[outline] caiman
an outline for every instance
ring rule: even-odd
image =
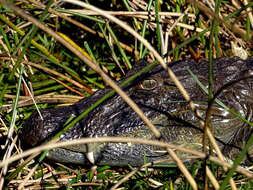
[[[243,60],[235,57],[233,58],[220,58],[213,61],[213,94],[222,88],[221,92],[217,97],[217,101],[213,104],[211,117],[212,131],[221,149],[226,157],[233,159],[238,153],[249,138],[252,133],[253,128],[216,102],[220,101],[226,106],[246,119],[252,122],[253,84],[253,57]],[[202,143],[203,129],[199,123],[199,119],[191,109],[177,88],[159,64],[152,69],[139,77],[130,84],[123,88],[124,90],[144,112],[145,114],[160,131],[162,135],[160,140],[189,148],[193,148],[197,150],[202,150]],[[116,94],[105,101],[99,106],[92,111],[84,118],[61,136],[62,141],[87,137],[113,136],[132,137],[155,139],[154,136],[144,123],[130,107]],[[35,146],[45,141],[61,130],[71,115],[77,116],[93,104],[111,90],[109,87],[98,91],[92,96],[85,98],[73,105],[56,109],[44,109],[40,110],[44,120],[41,120],[36,110],[25,123],[21,131],[20,136],[25,143],[31,146]],[[98,145],[93,151],[92,161],[99,165],[111,165],[120,166],[129,165],[138,166],[144,163],[160,159],[169,158],[168,154],[162,149],[153,146],[127,143],[107,143]],[[204,60],[198,63],[191,60],[179,61],[168,64],[190,95],[192,100],[201,114],[202,119],[205,118],[208,101],[208,95],[206,91],[208,87],[208,62]],[[48,157],[56,161],[83,164],[90,164],[90,158],[86,156],[86,148],[81,146],[55,149],[49,152]],[[141,62],[136,65],[137,70],[145,66],[147,63]],[[247,157],[253,157],[250,150]]]

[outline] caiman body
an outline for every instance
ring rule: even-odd
[[[127,93],[137,104],[142,109],[145,114],[161,132],[162,136],[160,140],[190,148],[202,150],[202,142],[203,130],[200,126],[199,120],[191,110],[188,104],[173,83],[168,77],[167,73],[158,65],[124,88]],[[85,137],[116,136],[155,139],[154,136],[144,123],[137,115],[118,95],[114,95],[92,111],[82,120],[74,125],[70,130],[61,136],[61,140],[67,140]],[[242,60],[238,58],[223,58],[214,60],[213,66],[214,80],[214,92],[233,81],[237,81],[233,85],[229,85],[218,95],[218,99],[228,107],[250,121],[252,120],[253,88],[253,67],[253,58]],[[92,151],[95,163],[99,165],[116,165],[120,166],[129,164],[135,166],[142,165],[146,160],[147,162],[170,157],[163,150],[157,147],[137,144],[121,143],[107,143],[98,145],[91,150],[87,150],[87,146],[69,147],[62,149],[56,149],[49,152],[49,158],[63,162],[69,162],[83,164],[91,164],[86,156],[87,151]],[[26,122],[21,132],[21,139],[32,146],[42,143],[62,129],[64,124],[71,115],[77,116],[93,104],[112,89],[107,88],[98,91],[93,95],[80,101],[73,105],[57,109],[46,109],[40,110],[44,120],[40,119],[39,114],[35,111],[32,115]],[[252,132],[252,128],[235,116],[216,103],[212,107],[212,122],[213,132],[224,154],[230,158],[234,158],[248,139]],[[199,85],[189,71],[190,69],[206,89],[208,86],[208,64],[205,60],[197,64],[193,61],[181,61],[168,64],[190,95],[201,114],[204,120],[208,102],[208,95]],[[146,64],[141,63],[137,67],[142,67]],[[188,156],[181,153],[178,153],[182,156]],[[243,76],[244,80],[240,80]]]

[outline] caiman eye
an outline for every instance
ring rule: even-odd
[[[152,79],[146,79],[142,81],[140,85],[141,88],[147,90],[151,90],[157,87],[157,83],[158,84],[156,80]]]

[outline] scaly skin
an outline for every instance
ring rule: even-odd
[[[124,89],[127,93],[140,107],[145,114],[162,133],[162,141],[184,146],[190,148],[201,150],[201,146],[203,131],[199,125],[199,121],[191,110],[178,90],[168,77],[167,73],[159,65]],[[77,139],[83,137],[115,136],[132,137],[155,139],[143,122],[129,106],[117,95],[115,95],[107,100],[98,107],[88,114],[88,116],[78,123],[61,137],[61,140]],[[27,121],[21,131],[21,136],[23,141],[32,146],[38,145],[62,129],[63,125],[71,115],[78,115],[103,96],[103,95],[111,89],[107,88],[97,92],[93,95],[80,101],[74,105],[57,109],[45,109],[41,110],[44,119],[43,122],[35,111]],[[157,147],[136,144],[112,143],[98,145],[92,148],[95,163],[99,165],[114,165],[121,166],[129,164],[135,166],[143,164],[145,156],[147,161],[152,161],[169,157],[167,154]],[[251,134],[253,130],[249,126],[217,104],[215,103],[212,108],[213,112],[212,117],[213,132],[224,154],[230,158],[234,158]],[[169,64],[174,72],[188,92],[201,113],[204,120],[208,97],[199,86],[186,69],[190,69],[198,78],[205,87],[208,85],[207,62],[196,63],[193,61],[181,61]],[[251,120],[252,116],[253,90],[253,79],[251,77],[239,81],[222,91],[218,99],[244,117]],[[253,75],[253,57],[246,60],[242,60],[238,58],[222,58],[214,60],[214,92],[215,92],[229,82],[237,80],[243,77]],[[86,156],[87,146],[78,146],[52,150],[49,154],[49,158],[63,162],[69,162],[81,164],[90,164]],[[188,156],[179,152],[180,156]],[[144,67],[141,63],[139,67]]]

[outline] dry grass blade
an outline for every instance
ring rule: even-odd
[[[220,186],[218,182],[212,172],[208,167],[206,167],[207,175],[210,180],[212,183],[215,189],[218,190]]]
[[[77,0],[51,1],[44,2],[33,0],[15,2],[16,7],[4,0],[0,0],[2,12],[0,18],[4,24],[0,29],[0,42],[4,50],[0,57],[4,62],[0,77],[0,85],[3,84],[3,90],[0,94],[0,101],[5,105],[0,107],[1,113],[1,122],[6,122],[8,127],[9,110],[13,108],[10,101],[14,97],[16,82],[5,75],[5,66],[11,62],[17,71],[21,68],[13,60],[20,59],[27,63],[40,63],[37,68],[29,66],[31,74],[35,71],[36,75],[25,74],[24,79],[29,81],[30,88],[36,95],[45,94],[34,98],[37,103],[50,103],[37,106],[41,108],[53,108],[79,100],[80,98],[74,98],[50,96],[51,92],[57,94],[68,93],[82,95],[85,90],[80,90],[81,86],[87,86],[91,94],[95,87],[102,88],[111,81],[103,71],[107,70],[117,81],[128,70],[125,66],[127,61],[134,62],[142,58],[152,63],[156,58],[166,71],[173,82],[178,94],[188,102],[187,110],[192,114],[191,109],[200,121],[199,128],[207,126],[211,121],[203,122],[203,110],[197,108],[191,99],[192,95],[191,89],[187,92],[175,75],[165,64],[165,60],[174,61],[179,59],[186,60],[192,58],[197,62],[213,52],[216,57],[231,55],[226,51],[234,44],[240,44],[246,55],[250,55],[246,48],[252,47],[251,37],[252,31],[252,3],[246,0],[242,1],[223,2],[219,14],[213,11],[219,2],[209,1],[205,2],[191,1],[186,2],[176,1],[164,2],[136,0],[125,0],[120,3],[114,1],[92,2],[96,7]],[[165,169],[170,166],[161,164],[163,172],[161,176],[157,176],[159,169],[148,168],[144,170],[140,168],[152,166],[153,162],[136,169],[128,171],[126,167],[113,170],[114,177],[104,178],[104,175],[109,175],[111,168],[104,173],[100,171],[109,166],[100,166],[92,170],[86,170],[82,175],[82,181],[89,182],[98,182],[102,189],[116,189],[123,185],[127,188],[151,188],[157,181],[161,181],[164,185],[161,189],[170,187],[172,189],[185,187],[195,189],[209,186],[215,189],[219,189],[219,182],[222,189],[231,172],[226,175],[226,171],[232,167],[225,161],[220,148],[224,145],[217,144],[215,138],[220,140],[219,135],[214,138],[212,132],[207,128],[207,137],[218,158],[194,150],[190,150],[168,144],[161,144],[138,139],[134,142],[134,139],[106,139],[105,143],[118,140],[122,142],[148,143],[162,147],[169,153],[172,160],[167,160],[169,164],[174,161],[178,165],[171,171]],[[89,183],[66,183],[65,178],[59,175],[59,182],[49,179],[48,174],[54,174],[54,167],[52,172],[43,160],[43,167],[49,171],[41,178],[36,179],[38,169],[33,176],[35,180],[28,180],[32,173],[28,174],[27,169],[34,166],[28,164],[22,170],[20,166],[12,173],[14,166],[9,166],[10,175],[6,174],[5,184],[1,180],[0,185],[6,185],[11,180],[7,187],[24,188],[40,188],[49,183],[53,189],[62,186],[78,186],[89,185]],[[31,101],[25,88],[29,89],[25,82],[18,105],[17,128],[22,127],[21,119],[29,117],[34,107]],[[70,128],[72,124],[79,121],[87,113],[95,107],[99,108],[98,102],[103,102],[107,94],[101,100],[92,105],[65,128],[63,132]],[[161,134],[142,113],[137,106],[137,111],[158,138]],[[233,179],[248,179],[241,175],[240,172],[247,177],[252,177],[251,173],[239,167]],[[214,35],[210,31],[210,21],[216,17],[217,26],[220,30]],[[26,46],[22,43],[26,38],[32,41],[24,56],[19,56],[20,50]],[[207,180],[202,181],[201,163],[207,159],[211,160],[202,168]],[[70,75],[78,84],[73,87],[73,83],[60,77]],[[233,190],[244,185],[235,183],[230,177],[230,185]],[[114,83],[110,83],[120,95],[129,100],[124,94]],[[20,157],[12,157],[5,162],[0,162],[2,166]],[[126,52],[124,59],[119,51],[121,45]],[[175,172],[177,177],[167,178],[169,172]],[[69,176],[72,180],[81,179],[78,171],[75,177]],[[38,31],[29,37],[30,33],[34,27]],[[84,139],[84,143],[96,142],[88,139]],[[193,165],[187,166],[188,160],[194,161]],[[97,189],[95,184],[90,183],[91,188]],[[102,70],[95,66],[90,59],[94,61]],[[50,65],[51,70],[48,72],[46,65]],[[76,9],[80,6],[87,9],[83,10]],[[87,67],[84,62],[89,64],[93,70]],[[65,45],[67,49],[59,44],[58,41]],[[153,163],[161,163],[164,161],[160,160]],[[105,179],[103,186],[100,179]],[[120,174],[116,171],[126,170]],[[27,156],[33,152],[25,152]],[[43,149],[38,149],[37,155]],[[207,45],[214,40],[214,44]],[[204,114],[208,115],[208,108]],[[105,142],[101,138],[98,142]],[[36,156],[29,156],[29,160]],[[253,186],[249,180],[247,184]],[[28,22],[24,21],[21,17],[25,18]],[[6,7],[12,7],[13,11]],[[15,77],[20,76],[16,72]],[[165,150],[160,152],[167,154]],[[192,155],[188,159],[186,155]],[[81,51],[86,50],[88,54]],[[55,163],[51,162],[53,168]],[[56,71],[57,75],[51,72]],[[111,38],[115,33],[115,38]]]
[[[103,11],[106,12],[108,14],[112,15],[129,16],[147,15],[148,16],[153,15],[151,16],[155,15],[155,12],[151,11],[150,12],[144,11],[131,11]],[[97,11],[87,10],[69,9],[66,10],[80,13],[87,15],[101,15],[96,12]],[[159,12],[158,14],[159,16],[174,17],[179,17],[185,14],[174,12]],[[189,17],[193,18],[197,17],[193,14],[188,14]]]
[[[248,15],[251,25],[252,29],[253,27],[253,19],[252,8],[247,8]],[[247,5],[248,4],[248,0],[243,0],[244,5]]]
[[[84,56],[81,52],[74,48],[74,47],[61,37],[55,33],[55,32],[24,12],[20,9],[11,4],[8,3],[4,1],[0,1],[8,7],[12,9],[20,15],[30,21],[43,30],[48,33],[76,54],[79,58],[89,65],[93,70],[100,74],[104,81],[108,83],[124,100],[128,103],[131,108],[135,107],[135,109],[136,113],[140,116],[150,129],[155,135],[156,137],[160,137],[160,133],[156,128],[148,119],[133,101],[129,99],[129,97],[109,78],[99,67]],[[36,65],[29,63],[27,63],[34,66]],[[36,66],[39,67],[37,64]]]
[[[113,137],[99,137],[95,138],[86,138],[70,141],[52,143],[48,143],[44,145],[39,146],[35,148],[30,149],[20,154],[13,156],[12,156],[7,160],[1,161],[0,164],[0,168],[4,167],[6,165],[25,157],[35,153],[41,152],[45,150],[57,148],[62,147],[66,147],[71,145],[75,145],[93,143],[107,143],[111,142],[116,143],[126,143],[143,144],[173,149],[197,156],[200,158],[205,158],[222,166],[225,167],[231,168],[233,166],[232,165],[218,158],[213,156],[209,156],[201,152],[194,150],[175,145],[163,142],[152,140],[143,139],[137,138],[133,138]],[[253,174],[249,171],[248,170],[241,167],[238,167],[236,170],[237,172],[242,174],[248,177],[253,178]]]
[[[115,189],[119,187],[122,184],[128,180],[139,171],[144,168],[147,167],[153,166],[153,165],[162,163],[171,162],[174,160],[170,159],[165,159],[163,160],[158,160],[151,163],[144,164],[144,165],[130,172],[116,183],[111,189]],[[187,160],[198,159],[201,157],[195,156],[190,156],[186,158],[183,158],[183,160]]]
[[[61,95],[57,95],[51,94],[53,95],[48,94],[48,95],[35,96],[34,99],[34,100],[30,97],[26,96],[21,96],[19,101],[18,103],[18,107],[23,107],[31,105],[35,104],[34,103],[34,101],[38,104],[43,103],[49,103],[58,104],[71,105],[77,102],[83,98],[80,96]],[[13,105],[11,104],[6,104],[0,107],[0,111],[10,110],[13,109]],[[7,99],[12,99],[16,97],[14,95],[10,95],[6,94],[3,96]]]
[[[184,164],[172,149],[168,148],[166,148],[167,151],[170,155],[174,161],[180,169],[184,175],[191,185],[193,189],[197,190],[198,188],[196,181],[194,179]]]
[[[75,4],[97,12],[102,15],[118,24],[118,25],[122,27],[143,43],[154,55],[159,62],[164,68],[164,69],[168,70],[168,73],[172,80],[176,85],[184,96],[188,98],[187,102],[188,100],[189,102],[190,98],[188,94],[182,85],[176,77],[173,72],[165,63],[162,58],[158,53],[149,43],[130,27],[128,26],[124,23],[111,15],[107,14],[103,11],[91,5],[75,0],[70,1],[66,0],[64,1]],[[186,168],[183,164],[180,164],[179,168],[181,168],[181,170],[185,175],[191,185],[194,189],[198,189],[195,181]],[[160,132],[153,127],[151,127],[152,123],[147,120],[143,117],[141,117],[143,120],[155,135],[158,139],[161,135]],[[182,163],[182,161],[178,161],[181,159],[176,159],[176,155],[175,157],[173,154],[172,158],[173,156],[176,160],[176,163]],[[140,116],[139,114],[136,108],[136,113]],[[120,96],[122,95],[118,92]]]
[[[87,32],[91,33],[89,34],[97,35],[101,38],[104,38],[104,35],[100,32],[95,31],[81,23],[77,21],[70,18],[63,13],[61,13],[53,9],[49,8],[48,11],[54,14],[75,25]],[[134,52],[135,56],[137,57],[139,53],[136,51],[131,47],[121,42],[118,43],[122,46],[120,47],[124,48],[126,51],[130,52]],[[33,3],[35,5],[40,8],[45,8],[46,6],[40,2],[39,1],[29,0],[29,2]]]
[[[92,90],[88,88],[76,81],[75,81],[72,79],[58,72],[48,68],[41,65],[30,62],[23,62],[23,64],[29,65],[42,70],[48,73],[53,74],[58,77],[61,78],[62,78],[78,87],[79,88],[80,88],[91,94],[94,92]]]
[[[31,169],[33,170],[30,170],[29,174],[26,176],[24,180],[21,180],[23,181],[19,184],[18,189],[19,190],[24,189],[24,187],[28,181],[33,175],[39,165],[38,164],[36,165]]]
[[[239,27],[238,25],[229,23],[224,21],[221,17],[218,16],[220,15],[217,15],[209,8],[204,4],[203,3],[199,1],[197,2],[193,0],[190,1],[196,6],[205,14],[209,17],[212,18],[214,18],[218,21],[223,24],[228,28],[236,35],[238,35],[242,37],[243,39],[244,35],[245,37],[246,31]],[[251,35],[253,35],[253,32],[251,32]]]

